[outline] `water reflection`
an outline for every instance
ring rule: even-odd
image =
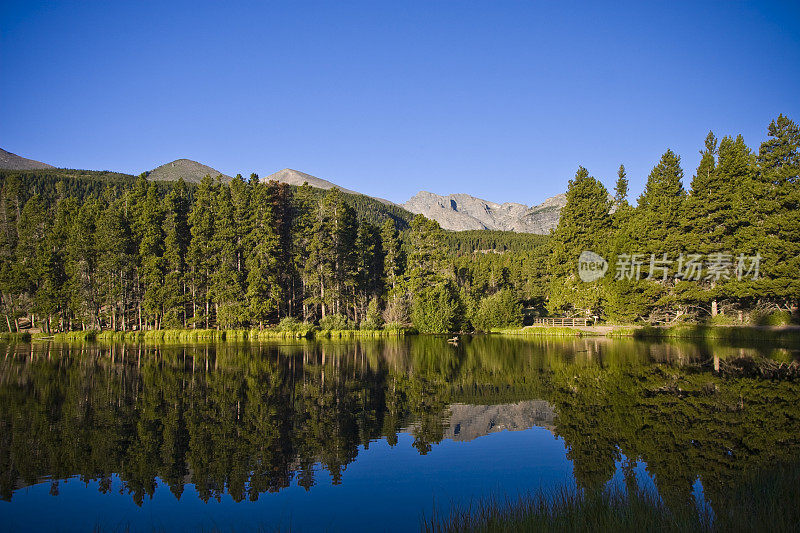
[[[577,485],[590,490],[602,487],[613,475],[620,460],[628,483],[636,482],[634,464],[642,460],[668,506],[689,505],[696,480],[701,479],[707,500],[715,507],[724,508],[724,489],[749,471],[797,455],[800,438],[800,389],[794,352],[768,349],[745,349],[684,343],[656,344],[627,340],[475,337],[453,347],[435,336],[362,342],[323,342],[174,346],[21,344],[0,346],[0,498],[13,501],[15,490],[48,479],[53,494],[58,494],[60,480],[75,476],[97,482],[100,492],[110,491],[115,474],[136,504],[153,495],[160,480],[179,498],[190,482],[203,502],[228,494],[236,501],[252,500],[295,484],[312,491],[321,469],[333,485],[342,483],[344,469],[378,438],[396,446],[399,434],[410,433],[417,453],[425,454],[444,439],[469,442],[494,431],[543,427],[564,440]]]

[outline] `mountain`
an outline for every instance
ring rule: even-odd
[[[301,186],[306,183],[313,187],[327,190],[335,187],[342,192],[353,194],[362,194],[345,188],[344,188],[329,181],[321,179],[306,173],[291,169],[285,168],[274,173],[260,180],[264,182],[275,181],[297,186]]]
[[[221,176],[223,181],[230,181],[232,178],[220,172],[213,168],[192,160],[186,159],[179,159],[162,165],[146,173],[147,179],[155,181],[176,181],[181,178],[188,183],[199,183],[207,174],[213,178]]]
[[[51,165],[22,157],[4,150],[0,149],[0,169],[21,170],[35,170],[56,168]]]
[[[266,177],[260,180],[263,182],[275,181],[297,186],[302,186],[305,182],[310,186],[326,190],[336,188],[345,193],[357,195],[363,195],[363,194],[340,186],[331,182],[293,169],[285,168]],[[386,205],[397,205],[390,201],[380,198],[371,197]]]
[[[481,199],[465,194],[454,194],[443,196],[425,191],[421,191],[401,206],[415,214],[421,214],[438,222],[442,228],[456,231],[489,229],[539,234],[546,234],[557,226],[561,209],[566,203],[566,197],[563,193],[547,199],[543,203],[530,207],[517,203],[507,203],[499,204]]]
[[[443,428],[443,438],[455,441],[466,442],[491,433],[502,431],[520,431],[536,426],[553,431],[555,415],[554,408],[545,400],[531,400],[508,404],[485,405],[453,404],[449,406],[450,416]],[[419,423],[415,423],[404,429],[413,434],[421,429]]]
[[[424,191],[420,192],[400,206],[388,200],[368,196],[306,173],[286,168],[260,179],[262,182],[275,181],[297,186],[307,183],[312,187],[323,190],[335,188],[346,194],[356,196],[350,200],[377,221],[389,217],[405,226],[414,214],[421,214],[438,222],[443,229],[456,231],[477,230],[495,230],[544,235],[557,226],[561,209],[566,203],[566,194],[560,194],[532,207],[512,202],[499,204],[464,194],[454,194],[443,196]],[[229,182],[232,178],[211,167],[189,159],[177,159],[145,173],[147,179],[155,181],[176,181],[181,178],[188,183],[198,183],[207,175]],[[0,169],[15,170],[60,170],[48,164],[25,158],[0,149]],[[95,178],[91,171],[70,171],[70,175],[82,172]],[[390,210],[385,213],[385,209],[377,208],[381,204]],[[104,172],[100,174],[109,176],[116,173]],[[380,203],[369,205],[373,200]]]

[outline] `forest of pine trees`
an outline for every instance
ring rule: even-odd
[[[364,197],[303,187],[236,177],[228,184],[206,177],[198,186],[123,178],[79,182],[58,174],[3,172],[0,196],[0,286],[4,329],[11,332],[33,327],[49,332],[89,329],[133,330],[175,328],[262,328],[290,319],[345,329],[413,325],[421,332],[469,331],[523,325],[523,311],[558,316],[595,316],[608,321],[662,323],[723,317],[745,321],[755,313],[796,310],[800,297],[800,128],[781,115],[768,126],[769,137],[756,152],[746,146],[741,136],[718,139],[709,132],[695,176],[686,184],[678,155],[668,149],[648,176],[644,191],[634,205],[628,200],[628,176],[621,165],[613,195],[582,166],[570,182],[558,227],[549,237],[498,232],[444,232],[436,223],[419,215],[411,221],[401,209],[378,208]],[[588,284],[578,277],[578,257],[587,249],[608,259],[609,274]],[[684,272],[696,259],[709,272],[709,258],[728,261],[713,274],[693,278]],[[744,256],[760,258],[758,275],[735,276]],[[635,254],[642,276],[619,275],[620,261]]]

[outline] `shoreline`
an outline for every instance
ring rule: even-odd
[[[706,325],[685,325],[662,327],[639,325],[568,327],[528,326],[521,328],[491,330],[492,334],[530,336],[569,336],[584,337],[601,336],[615,338],[626,338],[656,340],[664,340],[685,339],[705,341],[752,342],[767,342],[787,344],[800,348],[800,326],[794,326]]]
[[[0,342],[21,342],[44,341],[67,342],[140,342],[258,341],[277,339],[349,339],[402,337],[420,334],[413,328],[400,328],[361,330],[322,330],[315,326],[307,326],[289,330],[282,330],[277,328],[220,330],[214,329],[173,329],[134,331],[112,331],[84,330],[49,334],[37,332],[0,332]],[[592,337],[625,338],[648,340],[679,340],[737,342],[766,342],[779,344],[783,347],[800,348],[800,326],[710,325],[684,325],[664,327],[641,325],[614,325],[570,327],[564,326],[557,327],[534,325],[518,328],[496,328],[484,333],[459,333],[468,336],[485,334],[493,335],[532,337]]]

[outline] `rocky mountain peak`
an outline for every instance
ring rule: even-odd
[[[442,228],[456,231],[488,229],[540,234],[546,234],[557,226],[561,208],[566,204],[566,194],[560,194],[550,198],[538,205],[529,207],[523,204],[512,202],[500,204],[461,193],[444,196],[426,191],[421,191],[401,206],[414,214],[421,214],[438,222]]]

